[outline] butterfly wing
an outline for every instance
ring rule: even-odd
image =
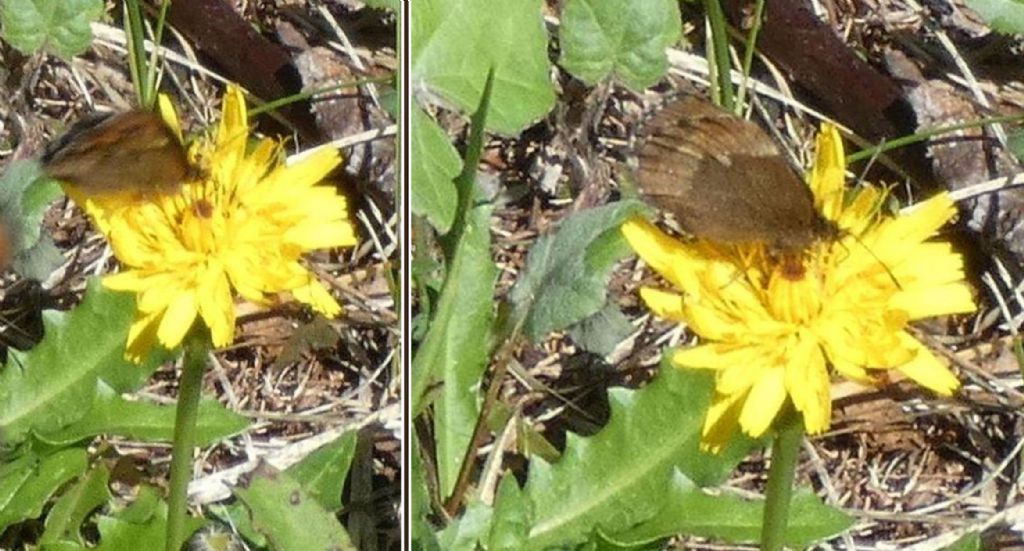
[[[120,114],[85,118],[76,124],[63,136],[51,144],[42,155],[43,167],[51,177],[68,182],[92,191],[117,191],[134,188],[169,187],[178,184],[187,177],[189,166],[184,150],[176,137],[159,116],[149,111],[135,110]]]
[[[810,189],[790,168],[768,135],[756,125],[725,112],[706,101],[693,97],[687,97],[668,106],[654,118],[649,127],[647,139],[640,152],[638,178],[641,192],[657,206],[674,214],[683,228],[697,237],[715,241],[734,243],[765,242],[787,248],[801,248],[820,237],[820,214],[816,211]]]

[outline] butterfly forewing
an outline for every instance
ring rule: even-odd
[[[639,156],[638,182],[642,193],[655,205],[673,214],[684,229],[698,238],[730,243],[762,242],[785,249],[800,249],[828,235],[828,225],[817,211],[809,188],[793,171],[767,134],[754,124],[721,110],[705,100],[694,97],[686,97],[671,104],[655,116],[648,127],[647,136]]]
[[[157,114],[143,110],[133,110],[121,114],[88,117],[77,123],[63,136],[48,146],[42,157],[43,168],[51,177],[68,182],[89,191],[119,191],[129,189],[169,188],[179,184],[189,176],[190,168],[184,149],[173,132]]]

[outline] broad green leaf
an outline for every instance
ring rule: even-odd
[[[0,5],[0,21],[3,31],[3,38],[25,54],[31,54],[43,49],[67,59],[84,52],[88,47],[92,38],[90,24],[99,20],[104,12],[104,4],[102,0],[4,0]]]
[[[30,429],[45,433],[54,432],[84,417],[92,406],[98,380],[102,379],[120,393],[132,390],[164,359],[165,353],[156,353],[142,366],[131,363],[123,357],[128,328],[134,316],[134,302],[131,295],[104,290],[95,279],[89,285],[83,301],[69,313],[49,311],[43,313],[45,336],[38,346],[27,352],[10,351],[9,360],[0,375],[0,443],[10,445],[21,441]]]
[[[667,69],[666,48],[675,43],[681,35],[681,19],[677,0],[568,0],[563,8],[559,38],[562,52],[560,63],[568,72],[591,86],[613,75],[635,91],[640,91],[663,78]]]
[[[468,503],[464,512],[453,520],[447,527],[438,534],[439,546],[446,551],[475,551],[479,548],[477,543],[486,537],[491,528],[492,509],[477,500],[473,500]]]
[[[39,462],[39,456],[26,445],[24,451],[15,456],[4,457],[0,465],[0,510],[4,510],[17,493],[20,487],[31,477]]]
[[[533,520],[532,507],[524,492],[520,489],[514,476],[508,475],[500,483],[487,549],[491,551],[517,551],[523,548]]]
[[[40,544],[56,543],[62,540],[71,540],[83,545],[86,543],[82,537],[80,530],[82,523],[91,512],[110,500],[112,496],[107,486],[110,473],[104,463],[98,463],[60,496],[47,515],[44,532],[40,539]]]
[[[30,247],[21,251],[12,261],[11,268],[14,272],[28,279],[39,281],[45,281],[64,261],[64,256],[54,243],[50,235],[44,234]]]
[[[411,80],[426,93],[419,94],[420,99],[428,99],[433,95],[467,113],[476,108],[484,86],[484,76],[492,66],[496,70],[494,95],[488,129],[505,134],[514,134],[545,115],[553,106],[555,98],[551,80],[547,49],[548,45],[541,8],[542,0],[520,0],[512,2],[493,2],[489,0],[421,0],[412,11]]]
[[[0,517],[4,516],[3,512],[11,508],[22,487],[26,485],[35,474],[40,461],[39,455],[29,448],[31,446],[23,446],[24,450],[18,456],[4,458],[4,462],[0,464]],[[4,526],[0,525],[0,532],[4,531]]]
[[[42,233],[41,225],[44,214],[51,204],[63,195],[63,191],[57,181],[44,177],[39,177],[42,173],[35,161],[20,161],[16,164],[27,164],[26,172],[20,175],[11,175],[6,172],[0,180],[0,185],[9,185],[8,178],[15,181],[27,175],[29,183],[21,195],[21,205],[24,215],[29,218],[28,223],[36,223],[34,227],[30,227],[26,224],[24,233],[34,239]]]
[[[356,448],[358,432],[354,430],[344,434],[337,439],[317,449],[300,462],[288,468],[285,473],[298,482],[307,493],[328,511],[337,511],[342,508],[341,495],[344,483],[348,474]]]
[[[1024,1],[1020,0],[967,0],[966,4],[972,9],[978,12],[993,30],[1009,34],[1024,34]]]
[[[127,400],[119,396],[101,380],[98,384],[91,411],[79,420],[56,431],[39,433],[38,437],[45,442],[56,445],[65,445],[100,434],[112,434],[146,442],[172,442],[176,411],[174,406],[138,400]],[[212,399],[203,398],[199,405],[196,429],[196,445],[201,447],[210,445],[244,430],[250,424],[246,418],[225,408],[222,404]]]
[[[249,509],[255,529],[266,536],[272,548],[279,551],[298,551],[334,549],[340,551],[357,551],[346,532],[332,513],[322,508],[313,498],[303,491],[299,483],[284,473],[263,464],[254,472],[247,486],[235,488],[234,493]]]
[[[575,343],[585,350],[589,351],[602,356],[606,356],[614,350],[616,346],[624,340],[635,330],[629,319],[622,313],[616,305],[608,303],[596,313],[580,321],[569,329],[569,335]]]
[[[659,374],[649,385],[639,390],[610,389],[611,418],[604,429],[592,437],[582,438],[569,433],[562,459],[552,466],[536,457],[532,458],[526,491],[535,509],[527,549],[570,546],[589,540],[596,529],[605,534],[615,534],[651,520],[669,501],[673,474],[677,468],[699,484],[713,484],[722,481],[751,447],[750,441],[738,437],[718,456],[699,451],[700,430],[712,391],[712,378],[710,373],[674,368],[664,360]]]
[[[622,201],[576,213],[564,219],[555,234],[543,236],[532,246],[523,272],[509,295],[514,307],[513,319],[525,318],[524,333],[536,342],[552,331],[562,329],[598,312],[605,305],[609,273],[615,262],[629,252],[618,228],[626,219],[642,210],[642,204],[635,201]]]
[[[432,384],[441,384],[434,414],[437,448],[438,474],[444,494],[451,491],[463,456],[470,440],[478,410],[477,402],[478,386],[487,363],[493,319],[493,294],[498,272],[490,256],[490,205],[483,205],[473,209],[455,253],[444,288],[438,302],[436,315],[413,361],[413,413],[426,404],[421,401]]]
[[[43,215],[50,204],[63,193],[56,182],[44,177],[37,160],[22,160],[11,163],[0,179],[0,235],[9,251],[13,270],[24,277],[40,281],[44,280],[63,263],[64,257],[54,245],[51,238],[42,232]]]
[[[656,515],[644,523],[615,534],[604,534],[607,538],[625,546],[634,546],[646,542],[658,541],[679,534],[702,537],[733,543],[756,543],[760,541],[763,510],[763,500],[749,500],[725,493],[715,495],[704,492],[678,470],[674,474],[664,504]],[[844,513],[825,505],[808,489],[798,489],[793,496],[785,540],[786,546],[802,550],[817,541],[837,535],[853,524],[853,519]]]
[[[412,164],[411,168],[412,180],[417,184],[411,188],[412,211],[416,214],[425,217],[439,233],[445,233],[450,229],[454,219],[458,200],[455,185],[452,181],[461,169],[461,160],[444,131],[425,113],[418,106],[410,106],[411,127],[410,144]]]
[[[1,496],[4,500],[0,509],[0,531],[12,524],[40,516],[48,500],[59,488],[85,471],[87,467],[87,455],[84,449],[70,448],[34,458],[32,468],[28,476],[19,476],[20,484],[12,494]]]
[[[164,549],[166,533],[167,507],[152,488],[144,487],[135,502],[127,508],[115,514],[99,516],[96,521],[100,536],[100,544],[93,549],[97,551],[155,550]],[[207,523],[203,518],[185,517],[185,532],[186,538]]]
[[[494,71],[488,70],[481,102],[473,116],[463,169],[455,181],[459,202],[452,229],[445,237],[442,244],[449,262],[446,276],[433,318],[427,333],[413,362],[412,411],[415,416],[425,404],[425,394],[435,382],[440,381],[440,395],[436,402],[433,415],[439,483],[442,492],[447,495],[452,489],[466,449],[469,444],[478,412],[476,391],[489,355],[493,322],[493,307],[492,300],[497,271],[490,257],[490,204],[477,205],[474,199],[476,167],[482,151],[484,131],[494,84]]]

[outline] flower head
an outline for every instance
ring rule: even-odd
[[[715,370],[715,393],[703,425],[702,446],[718,452],[738,428],[755,438],[764,434],[788,399],[802,415],[806,431],[814,435],[828,428],[831,416],[830,380],[833,373],[868,384],[879,371],[893,369],[937,393],[949,396],[960,384],[947,365],[907,332],[908,323],[928,316],[974,311],[975,306],[964,278],[962,258],[947,243],[928,239],[956,213],[951,199],[945,192],[915,206],[910,213],[895,218],[880,214],[885,192],[865,185],[853,193],[844,193],[844,158],[841,140],[836,128],[826,125],[819,136],[816,162],[809,178],[817,209],[839,227],[839,237],[814,243],[802,254],[799,274],[764,245],[732,245],[702,241],[680,242],[639,217],[629,221],[621,228],[636,253],[682,294],[653,288],[641,288],[641,298],[656,315],[685,324],[703,340],[701,345],[675,351],[670,360],[679,367]]]
[[[140,199],[139,193],[89,194],[71,187],[68,193],[85,208],[101,232],[105,234],[124,270],[102,280],[105,287],[137,294],[137,314],[129,333],[125,356],[139,362],[156,342],[170,349],[179,344],[198,316],[209,329],[214,346],[225,346],[234,339],[234,293],[255,303],[268,304],[284,292],[329,317],[338,314],[340,306],[301,261],[301,254],[314,249],[355,245],[354,229],[347,217],[346,200],[331,186],[317,184],[341,162],[336,150],[322,150],[291,166],[280,163],[281,144],[271,139],[251,139],[242,91],[231,85],[224,96],[222,119],[212,136],[200,138],[188,148],[189,158],[200,170],[175,190],[151,193]],[[161,97],[161,113],[178,136],[181,130],[170,104]]]

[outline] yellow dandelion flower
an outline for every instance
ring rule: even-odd
[[[964,278],[963,261],[948,243],[928,239],[955,214],[955,206],[945,192],[917,205],[907,214],[893,218],[879,213],[885,192],[865,185],[852,197],[844,193],[844,153],[837,129],[825,124],[818,139],[816,161],[809,179],[818,210],[841,229],[839,239],[814,243],[803,255],[803,274],[797,276],[763,245],[730,245],[698,241],[686,243],[670,237],[640,217],[630,220],[621,228],[635,252],[682,294],[648,287],[641,289],[641,297],[655,315],[686,324],[704,341],[700,345],[675,351],[670,360],[679,367],[715,370],[715,393],[703,425],[702,446],[718,452],[738,428],[753,438],[764,434],[788,399],[802,415],[805,428],[811,435],[828,429],[831,416],[830,382],[832,373],[867,384],[874,380],[872,372],[893,369],[938,394],[949,396],[960,384],[947,365],[907,332],[909,322],[929,316],[973,311],[976,307]]]
[[[189,147],[189,158],[203,170],[172,192],[152,193],[140,199],[138,193],[88,194],[71,186],[67,192],[84,208],[107,239],[124,269],[102,280],[106,288],[137,293],[137,314],[129,333],[125,356],[139,362],[157,342],[167,348],[178,346],[198,316],[209,329],[214,346],[225,346],[233,340],[235,322],[234,293],[254,303],[267,304],[284,292],[328,317],[340,313],[340,306],[301,261],[302,254],[315,249],[355,245],[354,229],[347,217],[346,199],[331,186],[317,184],[341,162],[336,150],[323,150],[291,166],[280,163],[281,144],[268,138],[251,141],[243,94],[232,85],[224,95],[222,120],[211,137],[201,138]],[[181,130],[168,100],[161,98],[161,114],[178,136]]]

